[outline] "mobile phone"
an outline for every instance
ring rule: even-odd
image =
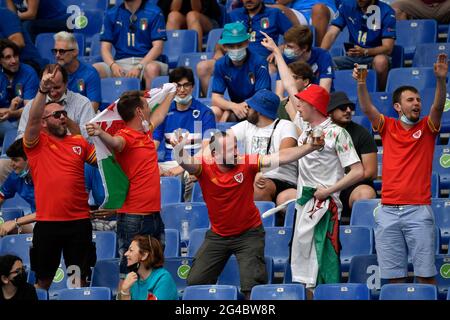
[[[353,43],[345,42],[344,44],[345,52],[347,52],[352,48],[354,48],[354,44]]]

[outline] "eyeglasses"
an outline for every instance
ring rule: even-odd
[[[354,111],[355,110],[355,106],[350,104],[348,105],[342,105],[336,108],[344,112],[347,111],[347,108],[350,108],[351,111]]]
[[[63,114],[66,119],[67,117],[67,111],[65,110],[57,110],[59,111],[55,111],[48,115],[42,118],[42,119],[46,119],[52,116],[56,119],[60,119]]]
[[[67,52],[73,51],[76,49],[58,49],[54,48],[52,49],[51,50],[51,51],[55,56],[58,52],[60,55],[64,55]]]
[[[177,83],[177,90],[181,90],[179,89],[184,88],[186,90],[190,89],[193,85],[192,82],[188,82],[181,84],[182,83]]]

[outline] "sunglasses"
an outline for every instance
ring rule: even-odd
[[[58,52],[60,55],[64,55],[67,52],[73,51],[76,49],[57,49],[53,48],[52,50],[51,48],[51,51],[55,56]]]
[[[65,110],[57,110],[59,111],[55,111],[44,117],[41,119],[46,119],[52,116],[56,119],[60,119],[63,114],[66,119],[67,117],[67,111]]]
[[[348,110],[346,109],[350,108],[351,111],[355,111],[355,106],[353,105],[342,105],[336,108],[344,112]]]

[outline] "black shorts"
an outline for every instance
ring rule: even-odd
[[[30,256],[31,270],[35,272],[37,279],[53,279],[56,272],[61,261],[61,253],[63,253],[64,260],[66,267],[73,265],[79,266],[82,279],[86,279],[90,274],[91,268],[96,264],[96,247],[92,240],[92,225],[90,219],[57,222],[37,221],[34,227],[32,245],[30,249]]]
[[[343,207],[342,213],[341,214],[341,218],[344,217],[349,218],[351,214],[351,209],[349,206],[349,199],[351,194],[358,186],[363,185],[367,185],[371,187],[375,192],[376,193],[374,185],[372,180],[363,180],[345,189],[340,192],[340,199],[342,203]]]
[[[288,189],[294,188],[292,189],[297,189],[297,186],[288,182],[276,179],[268,178],[275,184],[276,188],[276,191],[275,198],[282,192]]]

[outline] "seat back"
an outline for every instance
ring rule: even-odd
[[[118,258],[114,258],[116,259],[99,260],[94,267],[92,275],[91,287],[106,287],[110,289],[112,293],[113,297],[115,297],[117,293],[117,289],[119,284],[119,278],[120,270],[119,266],[120,264]]]
[[[110,288],[104,287],[92,287],[88,288],[84,288],[64,289],[59,292],[58,296],[58,300],[111,300],[111,292]]]
[[[366,284],[354,283],[343,283],[341,284],[319,284],[316,288],[314,292],[314,300],[370,300],[370,292]]]
[[[253,287],[251,293],[250,300],[306,300],[305,288],[303,284],[268,284],[264,285],[257,285]]]
[[[185,288],[183,295],[183,300],[237,300],[237,289],[235,286],[227,285],[196,285],[190,286]]]
[[[163,53],[167,56],[169,64],[169,68],[174,68],[177,64],[179,56],[184,53],[197,52],[198,46],[198,33],[194,30],[166,30],[167,40],[164,45]]]
[[[437,287],[433,285],[427,284],[416,284],[409,283],[405,284],[385,284],[381,289],[380,296],[380,300],[437,300]]]
[[[176,257],[180,256],[180,234],[178,230],[174,229],[165,229],[165,243],[164,256],[165,258],[172,257]]]
[[[111,259],[115,258],[117,254],[116,243],[116,232],[112,231],[94,231],[92,238],[96,245],[97,260]]]

